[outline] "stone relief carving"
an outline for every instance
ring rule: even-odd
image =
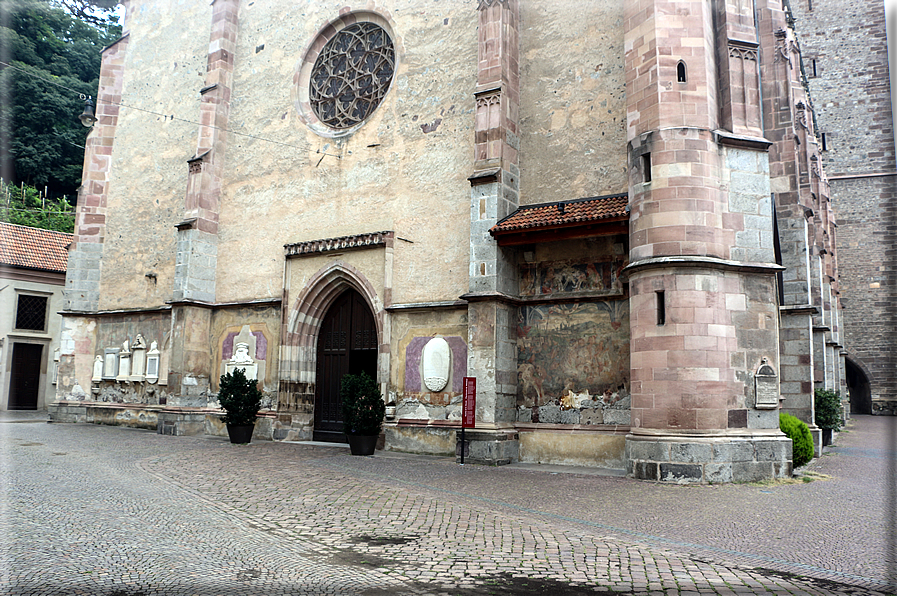
[[[433,337],[424,347],[422,355],[423,376],[426,387],[431,391],[435,392],[442,391],[447,385],[451,368],[451,350],[446,340],[441,337]]]
[[[492,105],[500,103],[501,97],[501,90],[497,90],[478,95],[476,98],[476,108],[482,108],[487,107]]]
[[[808,130],[807,109],[806,105],[803,101],[799,101],[796,105],[796,121],[803,129]]]
[[[787,36],[787,32],[782,29],[775,32],[776,41],[775,58],[774,62],[787,62],[789,67],[792,67],[791,54],[793,51],[791,41]]]
[[[138,333],[131,347],[132,353],[131,362],[130,381],[139,382],[144,381],[146,358],[146,343],[142,334]]]
[[[729,56],[738,58],[745,60],[758,61],[758,50],[755,48],[748,48],[730,45],[729,48]]]
[[[246,335],[250,337],[254,338],[249,331],[248,325],[244,327],[237,339],[243,339],[234,343],[234,353],[230,360],[226,363],[225,367],[227,374],[232,374],[237,369],[242,369],[247,379],[258,380],[258,364],[250,354],[250,350],[255,351],[248,338],[244,339]]]
[[[119,348],[106,348],[104,354],[104,365],[102,378],[105,380],[115,380],[118,374],[119,352]]]
[[[153,341],[147,354],[146,367],[146,381],[152,384],[157,383],[159,376],[160,352],[158,348],[157,342]]]
[[[98,354],[95,359],[93,366],[92,382],[98,382],[102,381],[104,374],[104,360],[103,356]]]

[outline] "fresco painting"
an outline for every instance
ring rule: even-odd
[[[571,423],[605,423],[604,416],[596,415],[596,411],[626,408],[625,415],[616,419],[628,418],[629,374],[629,307],[627,299],[589,303],[522,306],[518,318],[518,408],[520,421]]]
[[[621,256],[605,260],[543,262],[520,265],[520,295],[525,296],[533,296],[572,292],[589,292],[607,294],[618,294],[622,292],[623,285],[619,275],[627,263]]]

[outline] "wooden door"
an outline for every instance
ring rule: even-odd
[[[318,338],[315,399],[314,440],[345,443],[339,392],[341,379],[347,373],[358,374],[363,371],[376,379],[378,343],[374,317],[362,296],[353,290],[347,290],[333,303],[324,318]]]
[[[11,375],[10,382],[10,392],[8,410],[37,410],[40,376],[40,369],[43,344],[13,343]]]

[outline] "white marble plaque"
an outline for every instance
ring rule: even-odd
[[[451,350],[446,340],[441,337],[435,337],[428,342],[423,348],[422,357],[423,379],[428,390],[435,392],[443,390],[448,382],[451,363]]]

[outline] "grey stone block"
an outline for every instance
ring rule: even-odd
[[[755,482],[769,480],[774,477],[773,464],[770,462],[736,462],[732,464],[732,480],[736,482]]]
[[[635,460],[648,460],[658,462],[666,462],[670,460],[670,444],[666,442],[656,441],[641,441],[633,440],[626,443],[630,459]]]
[[[661,463],[659,466],[659,476],[661,481],[670,482],[702,482],[703,478],[703,467],[698,464],[674,463]]]
[[[731,482],[733,478],[732,463],[711,463],[704,466],[704,482],[721,483]]]
[[[712,455],[712,446],[708,444],[692,443],[673,443],[670,448],[670,462],[698,463],[702,463],[711,461]]]
[[[581,418],[579,410],[573,409],[568,410],[562,410],[560,413],[560,422],[563,424],[579,424]]]
[[[538,407],[539,413],[539,422],[548,423],[560,423],[560,410],[558,406],[553,404]]]
[[[658,464],[654,462],[635,461],[631,463],[633,477],[637,479],[652,480],[659,480],[658,471]]]
[[[715,444],[713,447],[713,461],[718,463],[733,462],[750,462],[754,460],[754,447],[752,442],[747,440],[737,440],[729,443]]]

